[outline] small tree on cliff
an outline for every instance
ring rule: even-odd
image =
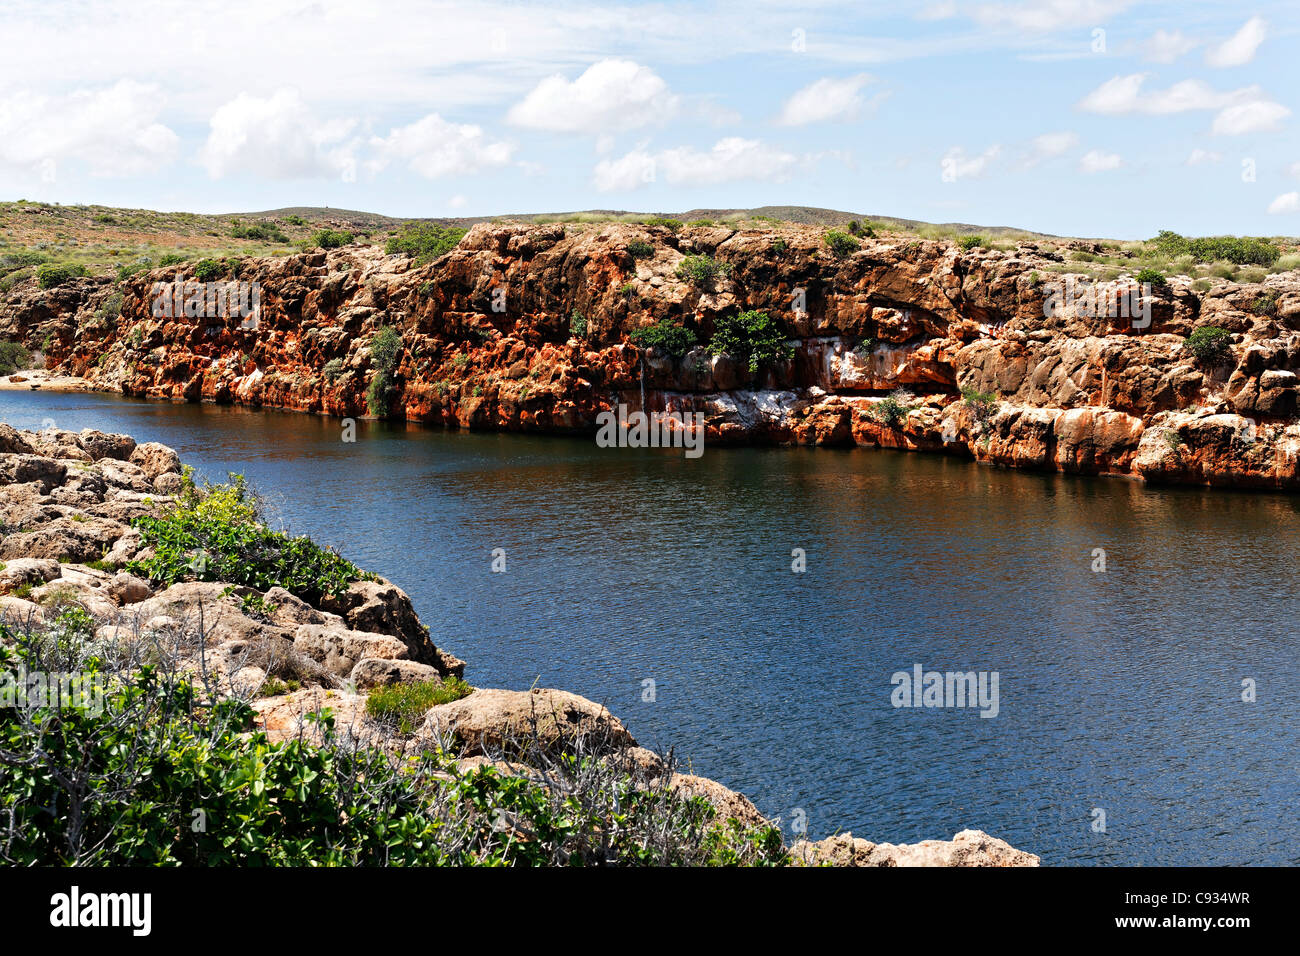
[[[394,384],[394,377],[404,347],[400,334],[392,327],[382,326],[373,337],[370,344],[371,363],[376,372],[367,390],[366,398],[368,410],[375,415],[388,415]]]
[[[728,354],[742,362],[752,375],[757,373],[761,366],[792,357],[793,347],[786,345],[786,337],[777,324],[766,312],[749,311],[733,316],[723,316],[717,320],[714,334],[706,347],[711,354]]]

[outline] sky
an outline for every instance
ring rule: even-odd
[[[296,206],[329,206],[403,216],[471,216],[598,209],[651,211],[799,204],[926,220],[1014,226],[1062,235],[1146,238],[1165,228],[1188,234],[1300,235],[1300,28],[1296,0],[1142,2],[1135,0],[979,0],[636,3],[210,0],[0,0],[0,198],[218,213]]]

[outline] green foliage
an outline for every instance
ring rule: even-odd
[[[652,325],[640,327],[632,332],[628,339],[641,348],[654,348],[675,358],[679,358],[694,348],[697,342],[697,337],[694,331],[671,322],[665,318]]]
[[[678,265],[676,269],[676,276],[699,286],[710,286],[718,277],[728,275],[732,270],[731,264],[724,262],[719,262],[707,255],[688,255]]]
[[[788,250],[788,242],[783,237],[778,237],[772,240],[771,247],[772,251],[778,254],[778,255],[783,254]]]
[[[876,345],[875,338],[868,336],[864,336],[854,347],[853,352],[861,358],[869,358],[873,352]]]
[[[851,220],[847,227],[850,234],[857,237],[875,238],[876,232],[871,223],[867,222],[860,223],[858,220]]]
[[[587,338],[588,330],[588,322],[585,316],[575,309],[571,314],[570,319],[570,332],[571,336],[581,339]]]
[[[385,250],[387,254],[405,254],[415,259],[417,264],[427,262],[447,253],[456,247],[467,232],[465,228],[446,227],[431,223],[413,223],[408,225],[399,233],[389,238]]]
[[[634,282],[628,281],[619,287],[619,293],[625,298],[631,299],[636,294],[636,286]]]
[[[837,258],[844,258],[859,250],[860,246],[859,240],[852,235],[838,230],[828,230],[823,237],[825,244]]]
[[[196,263],[193,269],[194,278],[201,282],[209,282],[221,277],[226,271],[224,263],[209,258],[205,258]]]
[[[327,229],[316,231],[307,242],[311,248],[331,249],[338,248],[350,244],[354,239],[353,233],[346,231]]]
[[[0,376],[13,374],[17,370],[26,369],[30,366],[31,360],[30,352],[19,342],[0,342]]]
[[[999,401],[997,394],[982,392],[972,386],[962,386],[960,392],[964,403],[971,409],[979,430],[981,434],[988,438],[991,421],[998,409]]]
[[[283,217],[285,222],[291,225],[301,227],[307,225],[307,222],[303,217],[296,215],[288,215]]]
[[[343,374],[344,364],[342,358],[335,358],[328,361],[323,368],[323,374],[326,380],[332,384]]]
[[[1167,288],[1168,284],[1166,276],[1158,270],[1151,268],[1143,268],[1137,274],[1135,278],[1139,284],[1148,284],[1154,289],[1162,289]]]
[[[40,265],[49,261],[49,257],[42,253],[30,251],[16,251],[3,254],[0,258],[0,275],[7,275],[18,270]]]
[[[1191,255],[1196,262],[1212,262],[1223,260],[1239,265],[1251,265],[1272,266],[1281,255],[1281,249],[1270,241],[1258,238],[1225,236],[1215,237],[1189,238],[1168,230],[1163,230],[1150,242],[1158,252],[1167,256]]]
[[[714,334],[706,348],[712,354],[727,354],[733,356],[745,366],[751,374],[756,374],[763,365],[790,358],[793,354],[793,347],[785,344],[786,337],[775,320],[768,313],[759,311],[747,311],[734,316],[728,315],[720,317],[716,322]]]
[[[873,404],[870,409],[870,413],[875,420],[890,427],[896,427],[904,421],[911,408],[914,397],[911,393],[901,389],[897,389],[885,398]]]
[[[691,227],[712,227],[716,225],[715,221],[708,219],[695,219],[686,224]]]
[[[84,266],[72,264],[43,264],[36,267],[36,275],[39,286],[43,289],[54,288],[65,284],[75,278],[84,276],[88,273]]]
[[[404,346],[402,338],[395,328],[388,326],[381,326],[370,341],[369,346],[372,364],[381,371],[392,372],[396,370]]]
[[[652,227],[657,226],[666,228],[675,233],[683,227],[682,221],[674,218],[664,217],[653,217],[646,220],[644,225]]]
[[[237,222],[232,228],[231,232],[232,238],[251,239],[257,241],[274,242],[287,244],[289,240],[285,234],[275,223],[267,222],[259,222],[246,226]]]
[[[957,240],[958,246],[964,251],[969,251],[978,247],[984,247],[989,245],[988,239],[980,235],[971,235],[962,237]]]
[[[1260,316],[1271,317],[1276,317],[1278,310],[1278,293],[1275,291],[1271,291],[1256,298],[1250,308],[1253,313]]]
[[[404,734],[410,734],[418,727],[424,714],[432,707],[458,700],[470,694],[474,690],[466,681],[450,675],[445,680],[397,684],[372,689],[366,703],[367,714],[387,722]]]
[[[159,265],[163,267],[179,264],[185,261],[186,257],[180,254],[174,253],[166,253],[159,258]]]
[[[385,416],[389,414],[394,386],[391,374],[381,369],[374,376],[367,387],[366,396],[367,407],[370,414],[378,416]]]
[[[304,536],[294,537],[270,529],[263,523],[259,505],[241,475],[231,473],[229,483],[196,485],[188,468],[176,505],[161,516],[140,516],[131,522],[141,533],[143,547],[153,552],[147,557],[127,563],[127,570],[168,586],[183,580],[222,581],[264,592],[277,585],[310,602],[317,602],[323,595],[340,593],[353,581],[374,579],[333,551],[322,548]]]
[[[1184,349],[1191,353],[1199,364],[1208,368],[1220,365],[1231,356],[1231,335],[1227,330],[1214,326],[1204,326],[1193,330],[1184,343]]]
[[[633,259],[651,258],[654,254],[654,247],[652,243],[642,240],[631,240],[626,247],[627,251]]]

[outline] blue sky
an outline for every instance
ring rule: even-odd
[[[1060,234],[1140,238],[1167,227],[1185,233],[1300,234],[1300,51],[1294,1],[1245,4],[1119,0],[926,0],[922,2],[567,3],[283,2],[264,0],[97,2],[7,0],[0,10],[0,197],[211,212],[322,204],[414,217],[605,208],[659,211],[794,203],[929,220],[1018,226]]]

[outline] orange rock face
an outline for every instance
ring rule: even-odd
[[[233,263],[221,281],[257,285],[259,308],[254,322],[227,315],[157,314],[156,301],[177,273],[164,269],[126,279],[120,320],[106,324],[93,316],[115,286],[106,279],[81,279],[52,291],[23,287],[0,308],[0,334],[35,345],[48,342],[50,366],[132,396],[277,407],[342,416],[381,415],[450,427],[595,434],[599,414],[619,407],[705,415],[707,443],[855,444],[962,455],[1001,466],[1142,477],[1146,480],[1269,488],[1300,488],[1293,446],[1299,442],[1295,369],[1300,367],[1300,274],[1282,273],[1253,286],[1218,281],[1201,293],[1180,277],[1148,299],[1149,321],[1138,322],[1057,291],[1059,276],[1037,248],[959,250],[951,243],[903,238],[866,239],[857,253],[835,258],[811,226],[777,231],[599,225],[479,224],[449,253],[423,266],[366,246]],[[721,318],[746,310],[767,311],[787,337],[788,355],[751,373],[746,362],[705,349]],[[699,345],[679,357],[631,344],[633,331],[664,321],[693,331]],[[1202,368],[1183,347],[1187,334],[1207,324],[1232,333],[1231,354],[1220,367]],[[709,256],[731,268],[713,282],[697,284],[676,274],[686,255]],[[383,326],[396,330],[402,345],[391,368],[379,369],[370,345]],[[627,247],[635,240],[651,245],[651,254],[634,257]],[[1265,291],[1273,304],[1266,316],[1251,307]]]

